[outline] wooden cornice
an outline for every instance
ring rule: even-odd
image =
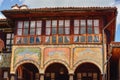
[[[28,9],[19,9],[11,10],[13,9],[9,10],[3,10],[2,13],[8,18],[18,18],[33,17],[39,17],[37,16],[41,17],[42,15],[42,17],[47,16],[59,16],[57,17],[61,16],[65,17],[63,16],[78,16],[82,15],[80,16],[89,15],[105,15],[110,14],[114,12],[116,13],[117,10],[116,7],[57,7],[55,8],[42,8]]]

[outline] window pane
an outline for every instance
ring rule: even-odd
[[[88,36],[88,42],[92,42],[92,36]]]
[[[16,42],[17,44],[21,44],[22,42],[22,38],[21,37],[17,37]]]
[[[74,27],[78,27],[79,25],[79,20],[74,20]]]
[[[97,27],[94,27],[94,32],[95,34],[99,34],[99,27],[95,26]]]
[[[36,37],[36,43],[40,43],[41,41],[41,37]]]
[[[86,26],[86,24],[85,20],[81,20],[80,22],[81,24],[79,25],[83,26]]]
[[[87,20],[87,24],[88,28],[87,30],[88,34],[92,34],[92,20]]]
[[[3,78],[8,78],[8,73],[9,72],[5,71],[4,72]]]
[[[99,20],[94,20],[94,26],[99,26]]]
[[[92,26],[92,20],[87,20],[87,26]]]
[[[28,28],[29,26],[29,21],[24,21],[24,28]]]
[[[11,34],[7,34],[7,39],[8,39],[12,38]]]
[[[15,43],[14,42],[13,38],[11,41],[11,44]]]
[[[6,44],[10,45],[11,44],[9,39],[8,41],[7,39]]]
[[[37,21],[37,27],[42,27],[42,21]]]
[[[23,43],[26,44],[28,43],[28,38],[24,37],[23,39]]]
[[[80,42],[85,42],[85,36],[81,36],[80,38]]]
[[[50,20],[46,20],[46,27],[51,27],[51,21]]]
[[[59,34],[63,34],[64,32],[63,33],[63,28],[61,26],[59,29]]]
[[[24,29],[24,35],[28,35],[28,29]]]
[[[61,43],[63,43],[63,36],[59,36],[58,38],[58,42]]]
[[[57,20],[52,20],[52,27],[57,27]]]
[[[70,20],[65,20],[65,27],[70,27]]]
[[[94,42],[99,42],[99,37],[98,36],[94,36]]]
[[[81,34],[85,34],[86,32],[86,27],[82,26],[81,29]]]
[[[88,34],[92,34],[92,27],[88,27]]]
[[[79,27],[74,27],[74,34],[79,34]]]
[[[22,29],[18,29],[17,34],[18,35],[22,35]]]
[[[78,36],[74,36],[74,42],[79,42],[79,37]]]
[[[70,34],[70,28],[65,28],[65,34]]]
[[[56,43],[56,36],[52,36],[52,43]]]
[[[56,33],[57,29],[58,28],[52,28],[52,34],[56,34],[57,32]]]
[[[34,37],[30,37],[30,43],[34,43]]]
[[[63,27],[64,25],[64,21],[63,20],[59,20],[59,27]]]
[[[50,31],[51,33],[50,29],[51,28],[46,28],[46,35],[50,35]]]
[[[23,26],[23,22],[22,21],[18,21],[18,28],[22,28]]]
[[[14,38],[14,34],[12,32],[12,38]]]
[[[50,43],[50,36],[46,36],[45,38],[45,42],[48,43]]]
[[[30,29],[30,35],[35,35],[35,29]]]
[[[33,28],[35,28],[35,21],[31,21],[30,27]]]
[[[41,28],[36,28],[36,35],[41,35]]]
[[[70,37],[69,36],[65,36],[64,40],[66,40],[63,42],[68,43],[70,42]]]

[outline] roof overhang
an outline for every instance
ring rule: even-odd
[[[59,7],[55,8],[43,8],[29,9],[17,9],[13,10],[15,9],[11,10],[13,9],[9,10],[5,10],[1,12],[8,18],[14,18],[12,19],[18,18],[16,19],[20,18],[24,18],[35,17],[39,17],[37,16],[41,17],[52,16],[50,17],[56,16],[54,17],[59,16],[64,16],[62,17],[67,16],[72,16],[70,17],[75,16],[79,16],[94,15],[106,15],[110,14],[114,12],[116,12],[116,7]]]

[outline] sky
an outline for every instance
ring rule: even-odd
[[[118,11],[116,25],[116,33],[115,40],[116,42],[120,42],[120,0],[0,0],[0,11],[10,9],[12,8],[10,7],[16,4],[20,5],[18,6],[25,4],[26,6],[27,4],[29,8],[36,8],[51,7],[109,7],[116,6],[118,9]],[[0,14],[0,18],[5,18],[1,13]]]

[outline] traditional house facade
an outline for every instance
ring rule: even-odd
[[[110,67],[114,68],[116,68],[111,66],[112,61],[111,57],[112,51],[112,47],[114,47],[109,44],[114,41],[116,23],[117,9],[114,7],[65,7],[47,8],[43,8],[29,9],[26,5],[20,6],[16,5],[11,7],[13,8],[9,10],[3,10],[2,12],[6,19],[1,19],[0,22],[0,37],[3,48],[1,45],[1,58],[0,79],[21,80],[104,80],[109,79],[114,80],[113,78],[115,78],[115,80],[119,79],[115,75],[111,76],[112,75]]]

